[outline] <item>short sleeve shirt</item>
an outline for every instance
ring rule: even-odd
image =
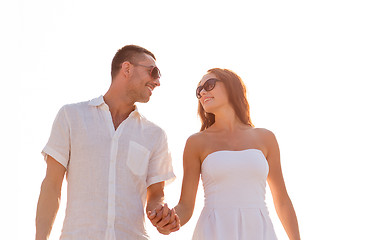
[[[109,240],[118,239],[149,239],[145,229],[144,212],[146,201],[147,186],[159,182],[171,182],[175,177],[172,167],[172,162],[165,132],[140,114],[136,108],[115,130],[110,112],[102,96],[90,101],[67,105],[61,108],[54,122],[49,140],[42,153],[45,157],[49,155],[65,167],[67,171],[67,201],[66,214],[60,239],[67,240],[105,239]]]

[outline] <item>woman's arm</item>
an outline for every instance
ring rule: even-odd
[[[183,162],[184,175],[183,178],[181,195],[180,200],[177,206],[168,214],[164,217],[163,209],[151,211],[148,212],[148,216],[152,223],[158,228],[159,232],[166,235],[178,230],[181,226],[187,223],[191,217],[193,213],[200,175],[201,163],[199,155],[200,150],[200,145],[198,142],[198,136],[194,135],[188,138],[184,151]]]
[[[200,152],[201,148],[198,133],[188,138],[184,151],[183,158],[183,172],[184,172],[182,184],[181,194],[179,202],[175,208],[176,212],[179,217],[181,226],[182,225],[186,224],[190,219],[193,213],[198,186],[201,169]]]
[[[281,168],[279,147],[276,139],[273,133],[267,130],[264,130],[264,141],[266,145],[267,153],[267,158],[269,166],[269,172],[267,180],[272,194],[275,207],[276,211],[285,230],[290,240],[299,240],[300,238],[298,223],[294,208],[287,192]]]

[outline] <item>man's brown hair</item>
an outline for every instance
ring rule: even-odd
[[[143,54],[146,54],[151,56],[155,61],[156,59],[153,53],[142,47],[135,45],[126,45],[117,51],[112,61],[111,68],[111,76],[113,80],[116,75],[117,75],[120,69],[123,62],[128,61],[131,63],[135,63],[138,61],[142,59]]]

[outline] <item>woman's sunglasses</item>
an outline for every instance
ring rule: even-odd
[[[132,65],[145,67],[147,68],[151,68],[150,73],[149,71],[150,76],[154,79],[159,79],[161,76],[160,69],[159,71],[158,67],[154,66],[149,66],[138,64],[134,64]]]
[[[197,87],[196,91],[196,95],[199,100],[202,97],[201,94],[202,89],[206,89],[204,90],[208,92],[212,90],[213,90],[215,86],[217,81],[221,81],[215,78],[210,78],[212,79],[208,79],[203,85]]]

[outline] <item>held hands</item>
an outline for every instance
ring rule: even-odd
[[[147,216],[150,220],[151,222],[157,229],[161,234],[167,235],[180,229],[180,221],[178,216],[176,213],[174,208],[170,209],[168,208],[167,204],[165,204],[157,207],[152,211],[148,211]]]

